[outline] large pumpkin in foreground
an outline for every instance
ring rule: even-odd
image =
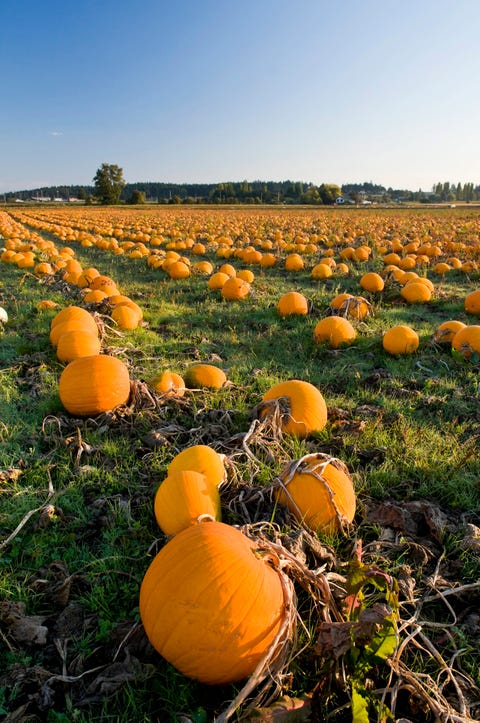
[[[262,403],[278,400],[281,414],[281,431],[302,438],[319,431],[323,430],[327,422],[327,409],[325,401],[320,391],[311,383],[300,380],[290,380],[273,385],[263,396]],[[262,415],[269,414],[268,405],[265,405]]]
[[[256,544],[237,529],[224,523],[211,521],[192,526],[173,537],[159,552],[147,570],[141,585],[139,605],[141,619],[147,636],[153,646],[161,655],[184,675],[207,684],[225,684],[241,680],[252,673],[271,645],[286,615],[282,582],[279,573],[274,570],[266,556],[257,554]]]
[[[116,407],[127,402],[130,395],[130,381],[128,369],[119,358],[100,354],[76,359],[67,365],[60,376],[59,385],[60,400],[67,411],[74,416],[94,416],[112,410]]]

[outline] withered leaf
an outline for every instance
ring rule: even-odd
[[[23,472],[23,470],[16,468],[8,468],[0,471],[0,482],[16,482],[17,480]]]
[[[283,696],[270,706],[261,708],[255,708],[249,712],[249,720],[260,721],[264,723],[300,723],[310,720],[312,712],[311,705],[311,695],[306,695],[299,698],[294,698],[287,696]]]

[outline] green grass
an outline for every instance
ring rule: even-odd
[[[193,720],[211,720],[234,695],[238,686],[211,688],[185,679],[147,645],[139,627],[138,594],[142,577],[154,553],[166,542],[153,517],[153,497],[175,452],[199,439],[216,446],[249,428],[253,408],[272,384],[288,378],[303,379],[319,386],[331,411],[326,429],[306,441],[284,439],[272,462],[260,455],[256,466],[239,454],[235,460],[238,478],[258,486],[269,485],[285,461],[318,449],[340,457],[351,470],[359,500],[356,528],[350,537],[323,539],[344,562],[351,557],[356,535],[371,543],[383,528],[365,518],[365,510],[371,501],[393,500],[402,504],[421,499],[441,506],[452,524],[438,545],[445,550],[447,571],[457,583],[475,582],[480,576],[478,557],[463,547],[462,519],[478,524],[480,512],[479,407],[479,367],[456,360],[448,350],[431,344],[432,333],[441,322],[451,318],[476,323],[463,312],[464,295],[480,285],[479,279],[453,271],[441,284],[432,276],[439,290],[432,303],[409,307],[399,298],[399,287],[391,282],[380,296],[372,299],[374,314],[357,325],[358,337],[353,346],[335,351],[313,343],[314,324],[326,314],[331,298],[341,291],[360,294],[358,279],[365,271],[382,269],[378,255],[366,264],[353,264],[350,276],[316,283],[306,270],[291,274],[280,267],[263,272],[256,267],[252,295],[243,302],[227,302],[207,288],[206,278],[195,276],[177,283],[146,266],[145,259],[134,261],[102,250],[75,246],[75,254],[84,267],[96,266],[142,307],[147,325],[118,336],[108,331],[103,348],[127,361],[133,379],[144,381],[166,368],[181,374],[195,361],[207,361],[222,366],[232,384],[223,390],[189,393],[184,404],[171,402],[154,411],[144,408],[117,424],[68,419],[58,398],[58,380],[62,369],[49,342],[49,324],[56,311],[37,312],[36,302],[49,297],[62,306],[79,302],[79,296],[6,264],[1,264],[0,304],[8,310],[10,321],[0,332],[0,486],[0,545],[29,513],[49,501],[54,508],[48,520],[35,513],[0,553],[0,600],[25,603],[27,616],[39,615],[50,631],[45,646],[22,642],[12,637],[5,614],[0,615],[0,712],[11,712],[23,706],[50,721],[178,721],[183,713]],[[43,709],[38,680],[13,685],[17,665],[29,676],[35,666],[61,677],[65,665],[70,677],[117,662],[120,683],[102,688],[95,672],[65,687],[56,679],[50,703]],[[396,324],[413,325],[421,339],[420,348],[414,355],[395,358],[382,351],[382,331]],[[300,290],[314,306],[309,316],[280,319],[275,306],[282,292]],[[310,691],[320,673],[310,651],[295,661],[291,690],[296,694]],[[478,678],[478,657],[467,630],[459,626],[458,641],[468,649],[464,666]],[[398,554],[381,560],[394,573],[414,560],[400,541]],[[165,432],[165,445],[152,449],[145,440],[152,429]],[[211,253],[208,257],[217,268],[222,261]],[[56,640],[66,645],[63,661]],[[13,468],[22,471],[17,477],[7,471]],[[360,228],[367,217],[358,215]]]

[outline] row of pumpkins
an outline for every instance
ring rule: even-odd
[[[215,685],[240,681],[252,673],[271,648],[291,612],[281,565],[262,549],[260,543],[237,528],[221,521],[221,486],[226,480],[225,457],[206,445],[192,445],[174,457],[155,495],[154,513],[159,526],[169,539],[150,564],[141,583],[139,603],[141,619],[147,636],[154,648],[183,674],[204,683]],[[288,465],[275,481],[275,502],[287,506],[300,523],[316,531],[332,533],[353,522],[356,506],[354,486],[347,467],[340,461],[322,454],[312,454]],[[59,396],[66,410],[74,416],[94,416],[128,402],[131,388],[128,368],[119,358],[96,353],[69,361],[59,378]],[[281,404],[281,432],[301,438],[322,430],[327,422],[327,407],[321,392],[310,383],[298,379],[275,384],[263,397],[264,414],[269,414],[269,405]],[[59,348],[64,335],[89,334],[95,337],[96,321],[86,309],[71,305],[59,312],[51,322],[50,340]],[[224,370],[209,364],[193,364],[184,376],[190,386],[219,389],[227,382]],[[171,371],[151,381],[156,388],[164,380],[166,394],[184,394],[183,379]]]

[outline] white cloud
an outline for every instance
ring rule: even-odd
[[[50,130],[49,135],[54,136],[62,136],[64,135],[62,131],[51,131]]]

